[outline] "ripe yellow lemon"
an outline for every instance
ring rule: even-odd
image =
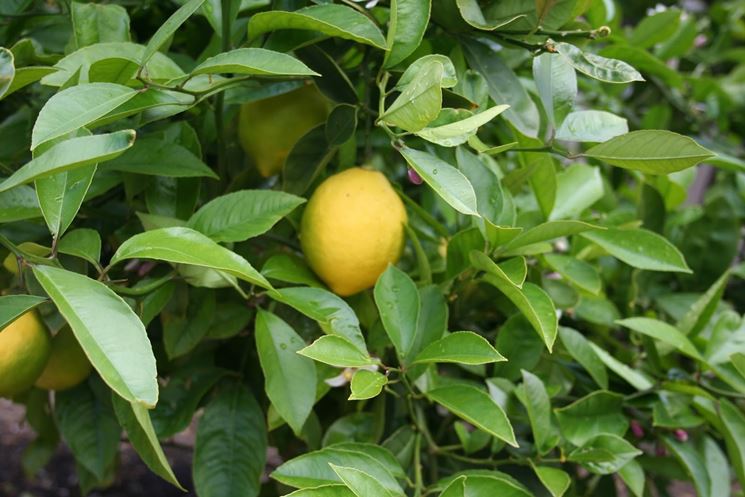
[[[326,120],[328,109],[327,101],[314,85],[307,85],[290,92],[268,98],[247,103],[241,107],[239,119],[239,138],[244,151],[254,159],[257,168],[262,176],[268,177],[280,172],[289,153],[299,139],[311,129]]]
[[[0,397],[11,397],[24,391],[32,386],[43,370],[50,354],[51,344],[49,333],[35,311],[29,311],[18,318],[0,332]]]
[[[51,353],[45,368],[34,384],[40,388],[50,390],[64,390],[78,385],[88,377],[91,371],[92,367],[88,359],[69,326],[65,326],[52,339]]]
[[[407,217],[404,205],[384,175],[377,171],[360,168],[351,168],[330,177],[320,184],[308,202],[301,223],[301,245],[310,266],[323,281],[336,293],[341,296],[351,295],[374,285],[377,279],[390,263],[394,263],[399,259],[404,243],[404,227]]]

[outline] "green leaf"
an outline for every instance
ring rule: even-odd
[[[444,66],[438,61],[431,61],[423,66],[410,82],[403,89],[401,93],[379,118],[381,122],[412,132],[420,131],[437,117],[440,112],[442,104],[442,97],[441,84],[444,73]]]
[[[272,404],[279,414],[290,426],[296,434],[300,434],[315,402],[316,386],[316,365],[310,360],[296,353],[306,345],[301,337],[284,321],[274,314],[259,309],[256,320],[255,331],[256,345],[262,370],[265,378],[265,391]]]
[[[370,357],[367,353],[360,350],[357,346],[347,339],[340,335],[326,335],[319,338],[310,345],[298,351],[298,354],[323,363],[338,367],[364,367],[378,364],[378,361]]]
[[[293,12],[277,11],[264,12],[253,15],[248,23],[248,35],[250,40],[270,31],[286,29],[297,29],[318,31],[326,35],[346,39],[373,46],[385,50],[387,46],[385,38],[378,28],[367,16],[347,6],[331,4],[323,4],[303,8]]]
[[[583,111],[576,111],[567,115],[562,124],[556,132],[555,138],[559,140],[578,142],[605,142],[615,137],[629,133],[628,124],[626,119],[606,111],[588,110]]]
[[[158,396],[157,374],[155,360],[144,326],[136,315],[122,299],[102,283],[82,275],[54,267],[36,265],[33,269],[34,275],[72,329],[77,340],[94,367],[111,389],[130,402],[137,402],[149,407],[156,404]]]
[[[22,315],[48,300],[46,298],[32,295],[9,295],[0,297],[0,332]]]
[[[182,490],[186,491],[178,481],[171,468],[154,430],[149,411],[140,404],[128,402],[114,394],[112,400],[115,413],[120,425],[126,430],[129,441],[148,467],[162,478]]]
[[[58,71],[55,68],[42,66],[28,66],[24,67],[16,68],[12,83],[11,84],[4,94],[0,95],[0,100],[17,91],[29,85],[38,81],[46,76]]]
[[[711,484],[710,489],[710,495],[715,496],[730,497],[732,490],[731,484],[732,480],[730,470],[730,465],[725,454],[719,446],[719,444],[708,436],[704,438],[703,451],[703,455]],[[640,492],[639,497],[642,497]]]
[[[304,260],[297,256],[286,254],[276,254],[269,258],[264,264],[261,270],[262,274],[267,278],[295,284],[300,284],[323,289],[323,285],[308,267]]]
[[[354,311],[344,300],[329,291],[319,288],[294,287],[276,290],[272,297],[276,300],[290,306],[314,320],[317,321],[324,333],[342,336],[348,340],[361,351],[366,351],[366,345],[360,327],[359,321]]]
[[[624,439],[618,436],[610,434],[602,434],[588,441],[583,445],[570,453],[567,458],[570,461],[580,463],[591,472],[602,475],[616,473],[629,462],[643,452],[636,448]]]
[[[621,467],[618,473],[626,485],[636,497],[643,497],[645,485],[645,475],[644,470],[640,464],[635,460],[631,460]]]
[[[702,455],[692,442],[680,442],[669,437],[663,437],[663,441],[666,447],[680,463],[690,477],[695,487],[698,497],[715,497],[710,493],[711,483]]]
[[[737,406],[725,399],[720,399],[719,412],[724,429],[724,433],[728,454],[733,467],[741,484],[745,484],[745,416]]]
[[[389,26],[387,36],[387,45],[390,49],[386,54],[384,65],[385,69],[392,67],[403,61],[419,47],[429,22],[431,7],[431,2],[427,0],[393,0],[391,4]]]
[[[712,152],[701,146],[689,137],[665,130],[640,130],[621,135],[593,147],[582,155],[594,158],[615,166],[656,175],[661,174],[667,174],[686,169],[715,156]]]
[[[493,101],[502,104],[506,104],[511,107],[504,112],[505,118],[524,134],[533,137],[537,135],[540,124],[538,109],[516,75],[502,60],[500,56],[482,43],[473,41],[464,41],[463,46],[466,57],[470,67],[480,73],[485,78],[488,85],[489,94]]]
[[[262,234],[270,230],[277,222],[303,203],[305,199],[283,192],[267,190],[242,190],[223,195],[215,198],[203,206],[189,219],[188,226],[193,229],[202,233],[217,242],[239,242]]]
[[[457,147],[456,152],[456,159],[458,167],[473,186],[477,200],[477,212],[490,224],[496,226],[511,224],[509,204],[499,178],[493,169],[489,167],[477,156],[467,151],[465,147]],[[488,225],[478,226],[484,234],[488,234],[492,231]]]
[[[443,67],[443,72],[441,84],[441,88],[451,88],[457,85],[458,81],[457,71],[451,59],[445,55],[439,54],[429,54],[418,58],[408,66],[396,83],[394,90],[402,91],[419,77],[420,73],[426,68],[434,63],[440,63]]]
[[[503,249],[505,251],[513,250],[517,248],[576,234],[601,229],[601,227],[580,221],[566,220],[545,222],[522,232],[507,243]]]
[[[6,191],[14,187],[57,173],[106,161],[114,158],[133,145],[135,134],[134,130],[125,130],[112,133],[72,138],[56,144],[39,156],[27,163],[2,182],[0,184],[0,192]]]
[[[563,57],[577,70],[588,76],[603,82],[612,83],[627,83],[635,81],[645,81],[641,74],[631,66],[625,62],[619,60],[606,58],[590,53],[583,52],[576,46],[563,42],[553,43],[556,52]]]
[[[603,248],[611,255],[633,267],[653,271],[664,271],[690,273],[691,271],[679,250],[667,240],[656,233],[642,229],[630,229],[608,228],[610,229],[582,233],[582,236]]]
[[[462,173],[446,162],[433,155],[406,147],[403,147],[400,152],[408,163],[430,187],[457,211],[470,215],[478,216],[476,196],[472,185]]]
[[[390,264],[385,272],[379,277],[374,288],[374,299],[380,315],[380,319],[387,334],[394,346],[400,358],[404,358],[409,355],[416,336],[420,304],[419,295],[416,285],[407,274]]]
[[[282,173],[282,190],[296,195],[303,195],[315,179],[333,158],[338,148],[330,145],[326,137],[326,125],[321,123],[310,130],[297,141],[284,162]]]
[[[525,283],[522,288],[518,288],[510,281],[486,273],[484,280],[497,288],[518,308],[541,338],[549,351],[551,351],[557,334],[557,321],[556,311],[552,300],[540,287],[532,283]]]
[[[595,353],[606,366],[639,391],[647,390],[653,387],[652,381],[644,374],[631,368],[625,364],[616,359],[602,348],[591,342],[588,342]]]
[[[578,92],[576,73],[574,69],[564,58],[557,54],[544,53],[533,58],[533,77],[550,125],[554,128],[561,123],[573,107]]]
[[[91,383],[86,382],[76,387],[56,393],[54,413],[61,436],[74,455],[76,462],[94,475],[98,480],[102,480],[113,463],[119,447],[121,430],[112,408],[109,392],[102,388],[92,388],[92,386],[100,387],[100,383]]]
[[[571,479],[569,475],[560,469],[547,466],[538,466],[531,464],[532,468],[543,485],[550,493],[552,497],[562,497],[571,484]]]
[[[456,363],[473,365],[493,363],[507,360],[483,337],[473,332],[467,331],[459,331],[450,334],[428,345],[416,357],[413,363]]]
[[[548,219],[550,221],[561,219],[579,217],[581,213],[603,197],[605,189],[600,169],[582,164],[575,164],[556,175],[557,186],[555,202]]]
[[[596,295],[601,291],[602,283],[598,271],[591,265],[574,257],[565,255],[551,253],[544,255],[544,259],[549,266],[567,280],[578,287],[591,293]]]
[[[323,485],[316,487],[311,487],[297,490],[284,496],[285,497],[356,497],[354,493],[344,484],[331,484],[327,485]]]
[[[324,129],[328,143],[333,146],[340,146],[344,144],[355,135],[358,117],[357,112],[358,108],[350,104],[343,103],[334,107],[330,112]]]
[[[462,475],[452,480],[448,486],[441,491],[439,497],[465,497],[465,486],[466,476]]]
[[[482,252],[474,249],[470,254],[470,258],[471,264],[474,268],[482,270],[513,285],[518,288],[522,288],[527,275],[527,267],[525,258],[519,257],[506,260],[499,264],[495,263],[492,259]]]
[[[160,260],[178,264],[187,264],[221,271],[263,288],[272,289],[268,281],[247,261],[242,257],[226,248],[219,245],[204,235],[189,228],[181,227],[172,227],[153,230],[136,235],[125,241],[118,249],[112,258],[110,265],[114,265],[124,260],[139,258]]]
[[[484,391],[475,387],[464,384],[437,387],[424,393],[429,399],[440,404],[458,416],[484,431],[515,447],[518,447],[511,424],[502,408]]]
[[[590,375],[597,384],[604,389],[608,389],[608,379],[606,370],[604,365],[593,349],[590,342],[579,332],[571,328],[563,327],[559,327],[559,335],[565,348],[569,353]]]
[[[321,76],[294,57],[283,53],[261,48],[239,48],[210,57],[200,64],[192,71],[191,75],[228,73],[237,74],[263,76]]]
[[[341,482],[340,478],[331,468],[330,464],[340,465],[363,470],[378,481],[387,491],[396,494],[401,494],[402,490],[396,479],[405,477],[400,465],[391,453],[383,447],[377,445],[357,443],[341,443],[329,446],[323,449],[303,454],[282,464],[271,474],[272,478],[286,485],[298,488],[312,488]]]
[[[14,55],[11,51],[4,47],[0,47],[0,99],[6,94],[14,79],[15,75]]]
[[[81,3],[75,2],[70,5],[70,14],[73,28],[73,32],[76,46],[80,47],[102,42],[129,41],[130,20],[126,11],[121,5],[103,5],[91,3]]]
[[[353,468],[338,466],[330,464],[331,467],[348,488],[353,492],[356,497],[367,497],[371,496],[390,497],[394,497],[394,494],[389,491],[384,487],[373,477],[367,473],[361,470]],[[400,496],[405,495],[401,492]]]
[[[133,147],[122,155],[104,165],[102,169],[119,171],[138,174],[152,175],[170,177],[203,177],[218,178],[217,174],[200,159],[186,148],[180,145],[156,138],[143,138],[136,141]]]
[[[217,307],[215,293],[201,288],[196,288],[189,291],[190,299],[185,315],[172,317],[163,323],[163,340],[166,352],[170,360],[178,358],[192,351],[207,334],[212,326]]]
[[[11,190],[0,193],[0,223],[5,223],[28,219],[36,218],[41,216],[41,212],[35,190],[28,186],[18,186]]]
[[[633,317],[631,318],[617,320],[616,323],[639,333],[652,337],[676,348],[685,354],[695,359],[702,360],[702,357],[694,345],[675,327],[661,321],[655,319],[643,317]]]
[[[551,403],[543,381],[538,377],[527,371],[522,370],[524,401],[536,445],[540,453],[544,454],[551,450],[557,443],[558,439],[551,421]]]
[[[509,27],[514,23],[525,18],[525,14],[521,14],[514,16],[509,16],[503,17],[498,15],[489,19],[486,18],[479,4],[476,0],[457,0],[456,4],[459,12],[468,25],[481,30],[494,31]]]
[[[498,105],[479,113],[470,116],[470,117],[434,127],[426,127],[416,132],[415,134],[426,140],[439,145],[449,147],[453,147],[467,142],[469,137],[474,135],[479,127],[487,123],[510,107],[507,105]]]
[[[34,183],[42,212],[50,232],[54,238],[59,238],[68,228],[77,214],[89,189],[97,168],[93,165],[79,168],[38,179]]]
[[[555,413],[558,420],[563,436],[572,443],[578,446],[584,445],[593,438],[599,435],[608,434],[619,436],[623,436],[628,428],[628,422],[621,410],[623,406],[623,399],[621,395],[606,391],[596,391],[564,407],[555,409]]]
[[[198,425],[194,453],[193,472],[194,486],[197,494],[201,497],[233,497],[237,496],[254,497],[258,496],[261,488],[260,481],[265,467],[267,444],[267,438],[264,414],[248,388],[240,383],[234,382],[224,386],[207,405]]]
[[[643,48],[648,48],[672,38],[678,27],[681,15],[681,11],[674,8],[670,8],[658,13],[642,18],[629,37],[629,44],[636,47]]]
[[[145,67],[148,62],[171,37],[182,24],[198,9],[202,6],[205,0],[190,0],[185,3],[162,24],[151,38],[138,61],[140,66]]]
[[[109,83],[90,83],[75,86],[62,91],[56,94],[49,99],[41,110],[32,130],[31,151],[43,143],[76,130],[100,118],[135,96],[136,91],[125,86]]]
[[[101,250],[101,239],[99,233],[93,229],[85,228],[81,228],[70,231],[64,235],[59,241],[57,245],[58,252],[81,258],[89,262],[95,267],[100,267],[99,261]]]
[[[348,400],[364,400],[376,397],[380,394],[383,388],[387,383],[387,377],[376,371],[372,371],[365,369],[358,369],[352,378],[351,385],[351,394]]]
[[[718,278],[700,298],[696,300],[685,315],[678,322],[677,327],[683,334],[693,336],[698,335],[710,321],[720,302],[730,276],[731,271],[727,270]]]

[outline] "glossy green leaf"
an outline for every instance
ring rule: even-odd
[[[459,12],[467,24],[480,30],[493,31],[507,28],[514,23],[526,17],[524,13],[512,16],[501,17],[497,13],[497,17],[487,17],[476,0],[457,0],[456,4]]]
[[[456,69],[451,59],[445,55],[439,54],[429,54],[418,58],[409,65],[393,87],[397,90],[402,91],[419,77],[420,73],[427,67],[435,63],[440,63],[443,67],[442,79],[440,84],[442,88],[453,88],[458,82],[458,77]]]
[[[363,14],[347,6],[335,4],[323,4],[303,8],[293,12],[273,11],[256,14],[249,20],[248,31],[249,38],[254,38],[271,31],[286,29],[296,29],[317,31],[329,36],[342,38],[373,46],[385,50],[387,46],[384,36],[373,22]]]
[[[574,69],[564,58],[557,54],[545,53],[533,58],[533,75],[539,95],[550,124],[554,127],[560,124],[571,110],[578,92],[576,73]]]
[[[673,326],[655,319],[643,317],[634,317],[616,321],[616,323],[639,333],[652,337],[676,348],[685,354],[695,359],[701,359],[701,355],[696,348],[686,337],[682,332]]]
[[[76,47],[80,47],[102,42],[129,41],[130,20],[126,11],[121,5],[104,5],[92,3],[76,3],[69,5],[75,43]]]
[[[136,141],[133,147],[125,153],[103,165],[101,169],[120,171],[130,173],[171,177],[204,177],[217,178],[216,173],[200,159],[183,146],[155,138],[144,138]]]
[[[375,302],[379,312],[381,321],[387,334],[401,358],[405,358],[410,352],[416,336],[420,305],[419,294],[415,284],[408,275],[393,265],[389,265],[385,272],[380,276],[374,287]]]
[[[714,439],[707,436],[703,442],[703,455],[711,483],[710,490],[710,495],[715,496],[730,497],[732,490],[732,476],[730,470],[730,465],[725,454]]]
[[[4,223],[36,218],[41,217],[41,212],[35,190],[31,187],[25,185],[16,187],[8,191],[0,192],[0,222]]]
[[[444,67],[439,61],[431,61],[422,67],[410,83],[406,85],[401,93],[379,118],[380,121],[389,125],[398,127],[406,131],[415,132],[423,129],[439,115],[442,105],[442,97],[441,84],[444,72]]]
[[[609,228],[609,229],[582,233],[582,236],[603,248],[611,255],[633,267],[653,271],[665,271],[689,273],[691,272],[683,256],[678,249],[663,237],[653,232],[642,229],[629,229]]]
[[[333,470],[350,490],[353,492],[356,497],[366,497],[370,496],[393,497],[397,495],[403,496],[405,494],[393,494],[378,482],[374,477],[362,470],[330,464]]]
[[[536,446],[541,453],[546,453],[552,449],[558,442],[558,438],[551,421],[551,402],[543,382],[540,378],[525,370],[521,370],[523,379],[522,388],[523,397],[521,398],[527,410],[531,428]]]
[[[349,305],[342,299],[329,291],[319,288],[294,287],[279,289],[271,296],[276,300],[290,306],[309,317],[317,321],[324,333],[342,336],[348,340],[361,351],[366,351],[366,345],[360,327],[359,321],[355,313]]]
[[[733,468],[741,484],[745,481],[745,416],[739,408],[728,400],[720,399],[720,414],[725,433],[723,433],[727,446],[727,451],[733,466]]]
[[[475,365],[493,363],[507,360],[483,337],[470,331],[458,331],[450,334],[428,345],[416,357],[413,363],[455,363]]]
[[[497,226],[511,223],[511,212],[509,208],[509,203],[498,176],[492,168],[488,167],[482,159],[466,150],[466,147],[457,147],[456,153],[457,166],[469,181],[474,189],[477,200],[477,209],[479,214],[492,225]],[[492,230],[485,225],[479,228],[488,235]]]
[[[374,477],[387,491],[396,494],[401,494],[402,490],[396,479],[404,477],[404,473],[399,463],[389,451],[382,447],[377,445],[357,443],[339,443],[327,447],[323,449],[303,454],[282,464],[271,474],[272,478],[286,485],[298,488],[312,488],[341,482],[340,478],[331,468],[330,464],[341,465],[362,470]]]
[[[639,391],[647,390],[653,387],[652,381],[643,373],[628,366],[612,356],[607,351],[591,342],[588,342],[599,359],[610,369]]]
[[[28,162],[0,184],[0,193],[12,188],[35,180],[35,179],[113,159],[132,146],[135,136],[134,130],[126,130],[112,133],[74,138],[69,139],[56,144],[39,156]]]
[[[122,299],[102,283],[82,275],[54,267],[36,265],[33,270],[35,276],[72,329],[76,338],[94,367],[111,389],[128,401],[140,403],[148,407],[155,406],[158,396],[155,359],[144,326],[136,315]]]
[[[628,124],[626,119],[606,111],[588,110],[576,111],[568,114],[556,132],[556,139],[565,141],[584,142],[605,142],[615,137],[629,133]]]
[[[499,55],[486,46],[478,42],[468,41],[463,44],[465,55],[470,67],[480,73],[486,80],[489,90],[489,94],[493,101],[499,104],[506,104],[511,107],[504,112],[505,118],[527,136],[536,136],[539,128],[539,114],[535,104],[515,74],[501,59]]]
[[[390,50],[386,54],[384,67],[389,68],[394,66],[405,60],[409,55],[417,49],[421,42],[429,21],[431,6],[430,0],[394,0],[391,4],[391,11],[387,36],[387,44]]]
[[[603,197],[605,188],[603,182],[600,169],[582,164],[575,164],[556,175],[557,186],[555,202],[552,210],[548,218],[550,221],[562,219],[579,217],[581,213]]]
[[[508,242],[504,248],[505,251],[513,250],[517,248],[551,240],[562,237],[569,236],[590,231],[599,230],[599,226],[594,225],[580,221],[563,220],[546,222],[524,231]]]
[[[32,130],[32,136],[31,149],[33,150],[43,143],[76,130],[100,118],[135,96],[136,91],[125,86],[109,83],[91,83],[77,86],[61,91],[48,100],[41,110]]]
[[[298,354],[323,363],[338,367],[362,367],[376,365],[377,361],[361,350],[349,340],[340,335],[326,335],[319,338],[310,345],[298,351]]]
[[[284,321],[271,312],[259,311],[256,318],[255,331],[256,346],[265,380],[265,391],[275,409],[297,434],[301,432],[315,402],[316,384],[316,371],[314,362],[296,353],[306,345],[301,337]]]
[[[21,89],[29,85],[38,81],[44,77],[57,71],[54,67],[38,66],[28,66],[24,67],[15,68],[14,76],[10,85],[4,93],[0,92],[0,100]]]
[[[710,493],[711,483],[709,475],[706,469],[705,462],[702,455],[693,443],[687,442],[680,442],[669,437],[664,437],[663,440],[665,446],[680,463],[690,477],[695,487],[698,496],[703,497],[715,497]]]
[[[351,381],[351,394],[348,400],[364,400],[376,397],[381,393],[383,388],[387,383],[387,377],[376,371],[372,371],[365,369],[358,369],[354,374]]]
[[[460,476],[452,481],[447,487],[443,489],[439,496],[440,497],[465,497],[465,486],[466,476]]]
[[[645,475],[644,470],[640,464],[635,460],[631,460],[621,467],[618,473],[621,478],[632,493],[637,497],[643,497],[645,485]]]
[[[567,458],[570,461],[580,463],[592,473],[604,475],[618,472],[620,469],[643,452],[636,448],[627,441],[619,436],[610,434],[603,434],[595,437],[570,453]]]
[[[648,48],[666,40],[673,36],[678,26],[681,15],[681,11],[674,8],[670,8],[658,13],[642,18],[629,37],[630,45],[641,48]]]
[[[720,302],[725,289],[729,280],[730,273],[729,269],[713,283],[709,288],[690,308],[677,324],[677,328],[684,334],[694,336],[698,335],[710,321]]]
[[[137,258],[161,260],[177,264],[188,264],[221,271],[263,288],[272,288],[268,281],[243,258],[235,253],[219,245],[204,235],[189,228],[180,227],[158,229],[142,233],[134,236],[125,241],[117,250],[109,264],[114,265],[124,260]]]
[[[152,424],[149,411],[140,404],[128,402],[114,394],[112,400],[115,413],[120,425],[126,430],[129,441],[148,467],[162,478],[182,490],[186,491],[181,485],[174,474],[159,442]]]
[[[635,81],[644,81],[644,79],[638,71],[625,62],[619,60],[606,58],[590,53],[585,53],[577,47],[568,43],[560,42],[554,44],[555,51],[563,57],[577,70],[588,76],[606,83],[629,83]]]
[[[712,152],[703,147],[690,138],[670,131],[662,130],[640,130],[618,136],[589,149],[584,155],[618,167],[639,171],[651,174],[667,174],[686,169],[715,156]]]
[[[354,493],[344,484],[329,484],[319,486],[300,489],[285,495],[284,497],[356,497]]]
[[[608,389],[608,381],[607,372],[603,363],[596,354],[589,341],[580,333],[573,329],[565,327],[559,327],[559,335],[564,346],[569,353],[590,375],[597,384],[603,389]]]
[[[460,212],[478,217],[476,197],[473,187],[466,177],[458,170],[446,162],[433,155],[406,147],[400,150],[406,161],[430,187],[434,189],[447,203]]]
[[[472,424],[515,447],[518,447],[512,427],[504,411],[486,392],[470,385],[448,385],[428,390],[425,394],[429,399],[440,404],[458,416]]]
[[[607,391],[596,391],[564,407],[555,409],[555,413],[560,425],[561,431],[565,438],[576,445],[581,446],[596,436],[606,434],[623,436],[628,428],[628,421],[622,412],[623,396]]]
[[[560,469],[548,466],[540,466],[532,465],[534,471],[544,487],[548,490],[552,497],[562,497],[569,488],[571,484],[571,479],[569,475]]]
[[[484,280],[497,288],[520,310],[543,341],[549,351],[551,351],[557,334],[557,319],[555,307],[550,297],[538,286],[532,283],[525,283],[522,288],[518,288],[510,281],[488,274],[484,276]]]
[[[469,137],[476,133],[477,129],[490,121],[510,107],[507,105],[498,105],[484,111],[463,119],[434,127],[426,127],[416,132],[415,134],[426,140],[439,145],[449,147],[453,147],[465,143]]]
[[[225,385],[206,406],[197,428],[193,467],[193,476],[196,493],[202,497],[233,497],[237,495],[252,497],[258,496],[261,488],[260,481],[265,467],[267,444],[267,438],[264,414],[248,388],[236,382]]]
[[[192,71],[191,75],[228,73],[237,74],[263,76],[292,76],[303,77],[320,75],[309,68],[301,61],[287,54],[259,48],[240,48],[224,52],[209,58],[200,64]]]
[[[549,266],[567,280],[582,289],[594,294],[599,294],[602,284],[598,271],[591,265],[583,261],[570,256],[554,253],[544,255],[544,259]]]
[[[35,184],[41,210],[51,234],[56,238],[62,235],[71,224],[78,212],[89,189],[97,168],[93,165],[79,168],[49,176],[37,179]]]
[[[14,57],[12,52],[6,48],[0,47],[0,99],[6,94],[14,79],[15,75]]]
[[[262,234],[270,229],[281,219],[293,211],[296,207],[305,202],[305,199],[284,192],[265,190],[242,190],[217,197],[203,206],[189,219],[188,226],[193,229],[202,233],[217,242],[239,242]]]
[[[470,254],[470,260],[473,267],[484,271],[496,277],[506,281],[521,289],[527,275],[527,267],[525,258],[521,257],[512,258],[497,264],[489,257],[481,251],[473,250]]]
[[[269,279],[277,280],[294,284],[301,284],[313,287],[320,288],[324,286],[306,264],[304,260],[299,257],[288,254],[276,254],[267,260],[261,270],[262,274]]]
[[[44,297],[32,295],[8,295],[6,296],[0,296],[0,332],[19,317],[29,311],[48,300]]]
[[[140,66],[146,67],[148,62],[168,40],[183,23],[198,9],[202,6],[205,0],[190,0],[185,3],[162,24],[151,38],[138,61]]]
[[[101,250],[101,238],[98,232],[92,229],[86,228],[80,228],[67,232],[59,241],[57,245],[58,252],[81,258],[88,261],[95,267],[100,267],[99,263]]]

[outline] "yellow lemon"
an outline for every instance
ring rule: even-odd
[[[399,259],[404,243],[404,227],[407,217],[404,205],[384,175],[377,171],[360,168],[351,168],[330,177],[320,184],[308,202],[301,223],[301,245],[310,266],[327,285],[338,295],[347,296],[373,286],[389,263],[394,263]]]
[[[307,85],[290,92],[268,98],[247,103],[241,107],[239,119],[239,138],[244,151],[253,158],[261,175],[268,177],[280,172],[289,153],[299,139],[311,129],[327,119],[328,103],[314,85]]]
[[[32,386],[43,370],[50,354],[51,344],[49,333],[35,311],[29,311],[18,318],[0,332],[0,397],[11,397],[24,391]]]
[[[52,338],[51,353],[45,368],[34,384],[40,388],[50,390],[64,390],[78,385],[88,377],[93,368],[69,326],[65,326]]]

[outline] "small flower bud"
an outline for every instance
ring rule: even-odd
[[[634,436],[639,439],[643,438],[645,435],[644,429],[638,421],[634,419],[632,419],[630,423],[631,430]]]
[[[423,183],[423,179],[421,177],[414,169],[410,168],[409,168],[407,172],[410,182],[416,185],[420,185]]]
[[[688,433],[686,430],[680,429],[675,429],[674,434],[675,438],[680,442],[687,442],[689,437]]]

